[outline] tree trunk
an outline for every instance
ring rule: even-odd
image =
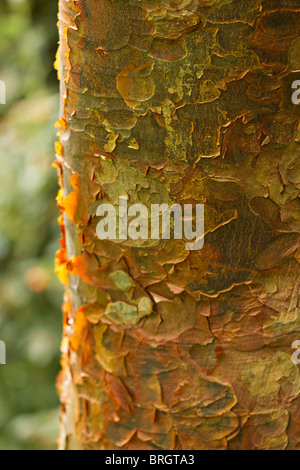
[[[64,215],[60,219],[63,235],[56,263],[57,274],[66,285],[62,370],[58,382],[62,403],[61,449],[188,449],[300,449],[300,370],[292,361],[292,343],[300,338],[299,294],[300,224],[299,127],[300,107],[292,102],[293,84],[300,76],[300,0],[60,0],[60,65],[62,100],[57,161],[62,189],[57,200]],[[96,234],[98,206],[104,202],[118,206],[120,196],[128,198],[128,204],[205,204],[205,240],[202,250],[186,250],[185,240],[99,240]]]

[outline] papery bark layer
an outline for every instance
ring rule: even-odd
[[[292,83],[300,77],[300,8],[297,0],[84,0],[60,0],[60,46],[62,101],[57,159],[62,189],[58,201],[65,218],[61,219],[63,238],[55,267],[66,286],[62,370],[58,382],[62,404],[61,449],[252,449],[300,449],[300,369],[291,361],[291,344],[300,337],[299,294],[300,216],[299,108],[291,102]],[[96,207],[105,200],[117,206],[119,196],[127,196],[130,203],[205,204],[205,244],[201,251],[186,251],[184,240],[101,242],[96,235]]]

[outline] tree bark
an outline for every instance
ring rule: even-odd
[[[63,215],[60,219],[63,234],[56,264],[57,273],[66,286],[61,372],[58,383],[62,404],[61,449],[189,449],[300,449],[300,369],[291,361],[293,341],[300,339],[299,293],[300,228],[299,109],[292,101],[292,83],[300,77],[300,15],[299,0],[60,0],[59,28],[60,32],[61,116],[58,122],[60,139],[56,148],[61,187],[58,203]],[[96,234],[96,209],[103,200],[118,206],[119,195],[128,197],[129,204],[205,204],[205,244],[200,251],[186,251],[184,240],[100,241]]]

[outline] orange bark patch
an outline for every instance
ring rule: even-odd
[[[55,142],[55,149],[57,157],[62,157],[63,155],[63,144],[62,146],[61,142]]]
[[[76,313],[76,317],[74,327],[74,332],[70,340],[70,345],[74,351],[78,351],[80,346],[82,342],[84,332],[87,328],[88,326],[88,322],[86,317],[84,313],[84,309],[82,307],[78,309]]]
[[[55,272],[59,279],[61,283],[67,286],[68,284],[68,279],[67,258],[66,251],[63,247],[56,253],[55,262]]]
[[[80,200],[80,176],[77,174],[73,174],[70,179],[70,183],[74,191],[69,194],[63,199],[63,195],[62,190],[60,190],[57,198],[58,206],[69,218],[72,223],[77,223],[79,220],[77,213]]]
[[[72,192],[64,199],[63,203],[59,206],[61,210],[67,214],[72,223],[75,223],[77,209],[80,197],[78,193],[74,192]]]

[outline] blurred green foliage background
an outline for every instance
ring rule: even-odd
[[[63,290],[53,272],[54,255],[58,247],[59,230],[57,224],[58,213],[56,208],[57,178],[55,170],[50,167],[54,157],[55,130],[53,125],[58,115],[59,103],[58,84],[53,65],[57,44],[57,0],[0,0],[0,77],[7,85],[7,105],[0,105],[0,340],[5,341],[7,348],[7,366],[0,365],[0,449],[55,449],[58,429],[58,413],[59,403],[55,388],[55,379],[59,369],[59,347],[61,332],[61,307]]]

